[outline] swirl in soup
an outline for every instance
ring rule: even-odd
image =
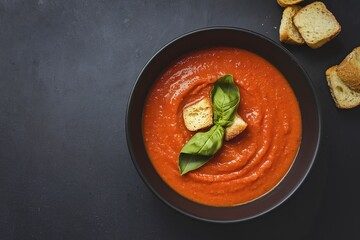
[[[284,76],[271,64],[261,57],[251,52],[241,49],[224,47],[205,49],[190,53],[182,57],[168,67],[159,77],[152,87],[148,95],[143,113],[143,138],[148,155],[154,167],[163,180],[178,193],[191,200],[202,204],[214,206],[229,206],[243,204],[258,198],[272,190],[284,177],[289,170],[297,154],[301,139],[301,115],[298,103],[295,95]],[[238,109],[238,113],[248,125],[245,131],[230,141],[225,141],[221,149],[210,161],[200,168],[184,175],[180,174],[178,166],[178,157],[183,146],[195,133],[186,129],[182,115],[184,107],[197,101],[209,95],[215,81],[224,74],[232,74],[240,92],[240,103]]]

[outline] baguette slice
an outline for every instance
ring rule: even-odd
[[[293,6],[289,6],[284,9],[281,21],[279,30],[280,40],[281,42],[285,42],[290,44],[294,44],[301,45],[305,43],[304,39],[302,37],[293,23],[293,17],[301,8],[300,6],[294,5]]]
[[[348,87],[339,77],[336,70],[337,66],[334,66],[326,70],[326,77],[331,94],[334,100],[337,107],[340,108],[346,109],[353,108],[359,105],[360,105],[360,93],[353,90]]]
[[[326,7],[322,2],[317,1],[310,4],[304,7],[298,11],[295,15],[293,19],[294,25],[295,25],[308,46],[315,49],[320,47],[329,41],[340,33],[341,29],[340,25],[334,16]]]
[[[283,7],[287,7],[288,6],[297,4],[303,1],[304,0],[277,0],[278,4]]]
[[[344,60],[340,63],[336,70],[339,77],[352,89],[360,92],[360,47],[356,47],[351,53],[346,56]]]
[[[203,99],[196,103],[184,108],[183,113],[183,117],[186,128],[191,131],[196,131],[210,126],[213,122],[213,112],[212,103],[210,99],[208,98],[203,98]]]
[[[247,123],[236,113],[233,124],[225,129],[225,140],[228,141],[232,139],[238,135],[242,132],[244,131],[247,126]]]

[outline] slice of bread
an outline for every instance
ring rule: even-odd
[[[286,7],[290,5],[294,5],[299,3],[303,1],[304,0],[277,0],[278,4],[283,7]]]
[[[244,131],[247,126],[247,124],[241,117],[241,116],[236,113],[233,124],[225,129],[225,140],[228,141],[232,139],[238,135],[242,132]]]
[[[340,33],[341,29],[340,25],[334,16],[326,7],[322,2],[316,1],[300,9],[295,15],[293,19],[294,25],[295,25],[308,46],[315,49],[320,47],[329,41]]]
[[[280,40],[281,42],[285,42],[291,44],[295,44],[300,45],[305,43],[304,39],[302,37],[293,23],[293,16],[302,8],[299,6],[295,5],[293,6],[289,6],[284,9],[279,29]]]
[[[341,79],[343,81],[352,89],[360,92],[360,47],[356,47],[351,53],[346,56],[344,60],[340,63],[336,70],[338,75]]]
[[[339,77],[336,70],[338,66],[334,66],[326,70],[326,77],[331,94],[334,100],[337,107],[347,109],[355,107],[359,105],[360,105],[360,93],[349,88]]]
[[[186,128],[191,131],[195,131],[211,126],[213,122],[213,111],[211,99],[206,97],[207,98],[204,98],[198,102],[189,106],[185,107],[183,111],[183,117]]]

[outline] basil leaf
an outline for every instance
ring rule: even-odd
[[[221,148],[225,131],[223,127],[219,125],[215,125],[206,132],[198,132],[185,144],[180,153],[179,160],[178,165],[179,163],[179,168],[182,175],[190,171],[197,169],[203,165],[214,156],[217,151]]]
[[[211,92],[214,114],[214,124],[219,125],[225,128],[233,124],[233,122],[240,100],[240,94],[237,86],[234,84],[232,75],[225,75],[217,80],[214,84],[214,88]]]
[[[211,159],[222,146],[225,133],[225,128],[233,124],[234,119],[240,100],[240,94],[236,85],[234,84],[232,75],[225,75],[220,78],[214,83],[214,87],[211,92],[211,96],[213,104],[214,120],[214,124],[208,132],[198,132],[185,144],[180,153],[178,163],[181,175],[194,170],[202,166]]]
[[[214,156],[206,156],[196,155],[192,154],[180,153],[179,160],[179,167],[181,175],[183,175],[189,172],[199,168],[202,166],[212,158]]]

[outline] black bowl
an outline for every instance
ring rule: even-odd
[[[195,31],[184,35],[172,41],[155,54],[143,69],[138,78],[131,93],[128,105],[126,119],[126,130],[128,147],[134,164],[139,174],[150,189],[164,202],[176,210],[193,218],[214,222],[236,222],[256,217],[270,211],[290,197],[303,181],[310,169],[316,157],[320,140],[321,122],[317,99],[311,82],[303,69],[292,54],[284,48],[271,40],[259,34],[243,29],[225,27],[214,27]],[[142,115],[147,93],[162,71],[174,60],[186,53],[202,48],[215,46],[222,46],[235,47],[248,50],[262,56],[275,66],[286,78],[294,91],[299,102],[302,119],[302,141],[294,163],[284,179],[271,191],[258,199],[242,205],[227,207],[213,207],[199,204],[181,196],[164,182],[153,167],[146,152],[142,135]]]

